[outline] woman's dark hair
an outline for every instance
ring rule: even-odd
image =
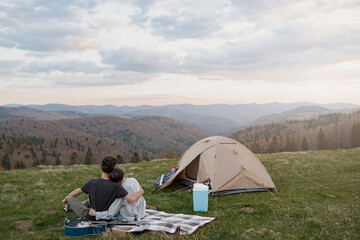
[[[118,168],[114,168],[109,174],[109,179],[114,182],[119,182],[123,179],[124,175],[124,171],[122,169]]]
[[[101,166],[102,171],[106,173],[107,173],[111,172],[114,168],[116,164],[116,162],[117,162],[115,158],[110,156],[106,156],[106,157],[102,159]]]

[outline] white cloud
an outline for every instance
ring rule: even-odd
[[[73,87],[85,97],[95,99],[118,99],[116,93],[125,92],[123,98],[147,99],[157,95],[157,101],[172,96],[180,96],[186,101],[202,102],[209,95],[213,101],[237,102],[262,101],[276,101],[309,101],[315,97],[308,94],[319,90],[321,85],[330,91],[319,93],[325,98],[335,100],[335,94],[331,95],[336,86],[344,92],[360,88],[358,67],[360,50],[360,3],[356,0],[340,1],[322,1],[318,0],[269,2],[260,0],[248,1],[166,1],[157,0],[117,1],[108,0],[94,1],[1,1],[0,6],[0,91],[11,91],[19,100],[14,102],[22,102],[23,87],[32,88],[34,92],[40,86],[52,92],[50,99],[57,94],[61,100],[61,89]],[[98,91],[94,96],[86,94],[90,91],[86,86],[103,87],[107,91]],[[337,95],[338,99],[352,97],[354,102],[360,103],[360,98],[350,93],[343,96]],[[2,93],[0,103],[8,103],[8,99]],[[319,83],[312,88],[306,87],[312,81]],[[269,89],[279,95],[270,95]],[[117,89],[110,98],[113,89]],[[291,89],[279,91],[275,89]]]

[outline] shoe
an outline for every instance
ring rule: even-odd
[[[65,211],[68,212],[72,211],[72,210],[68,204],[66,204],[64,208]]]

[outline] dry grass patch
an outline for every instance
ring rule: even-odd
[[[58,212],[58,209],[48,209],[46,210],[41,210],[40,213],[45,214],[53,214]]]
[[[34,184],[37,186],[44,186],[45,184],[42,178],[40,178],[40,180],[36,183]]]
[[[244,207],[240,208],[240,210],[246,213],[252,213],[253,212],[253,208],[247,207]]]
[[[270,232],[268,233],[273,233],[273,231],[272,230],[264,229],[256,229],[252,228],[247,230],[246,230],[244,234],[242,235],[249,233],[252,235],[259,236],[259,235],[263,235],[265,233]]]
[[[17,228],[24,231],[28,230],[29,228],[33,226],[33,221],[29,220],[20,220],[15,222],[14,223],[14,224],[16,227]]]
[[[10,184],[5,184],[2,188],[2,192],[4,193],[10,191],[16,191],[16,187],[14,185]]]

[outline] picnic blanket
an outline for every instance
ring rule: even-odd
[[[141,232],[146,230],[155,231],[163,231],[169,233],[174,233],[179,230],[181,234],[191,234],[195,232],[198,228],[206,224],[215,220],[216,218],[199,216],[195,215],[175,214],[166,213],[162,211],[158,211],[149,209],[146,209],[147,216],[144,217],[141,221],[137,222],[138,226],[121,226],[117,225],[112,228],[114,230],[120,230],[128,232]]]

